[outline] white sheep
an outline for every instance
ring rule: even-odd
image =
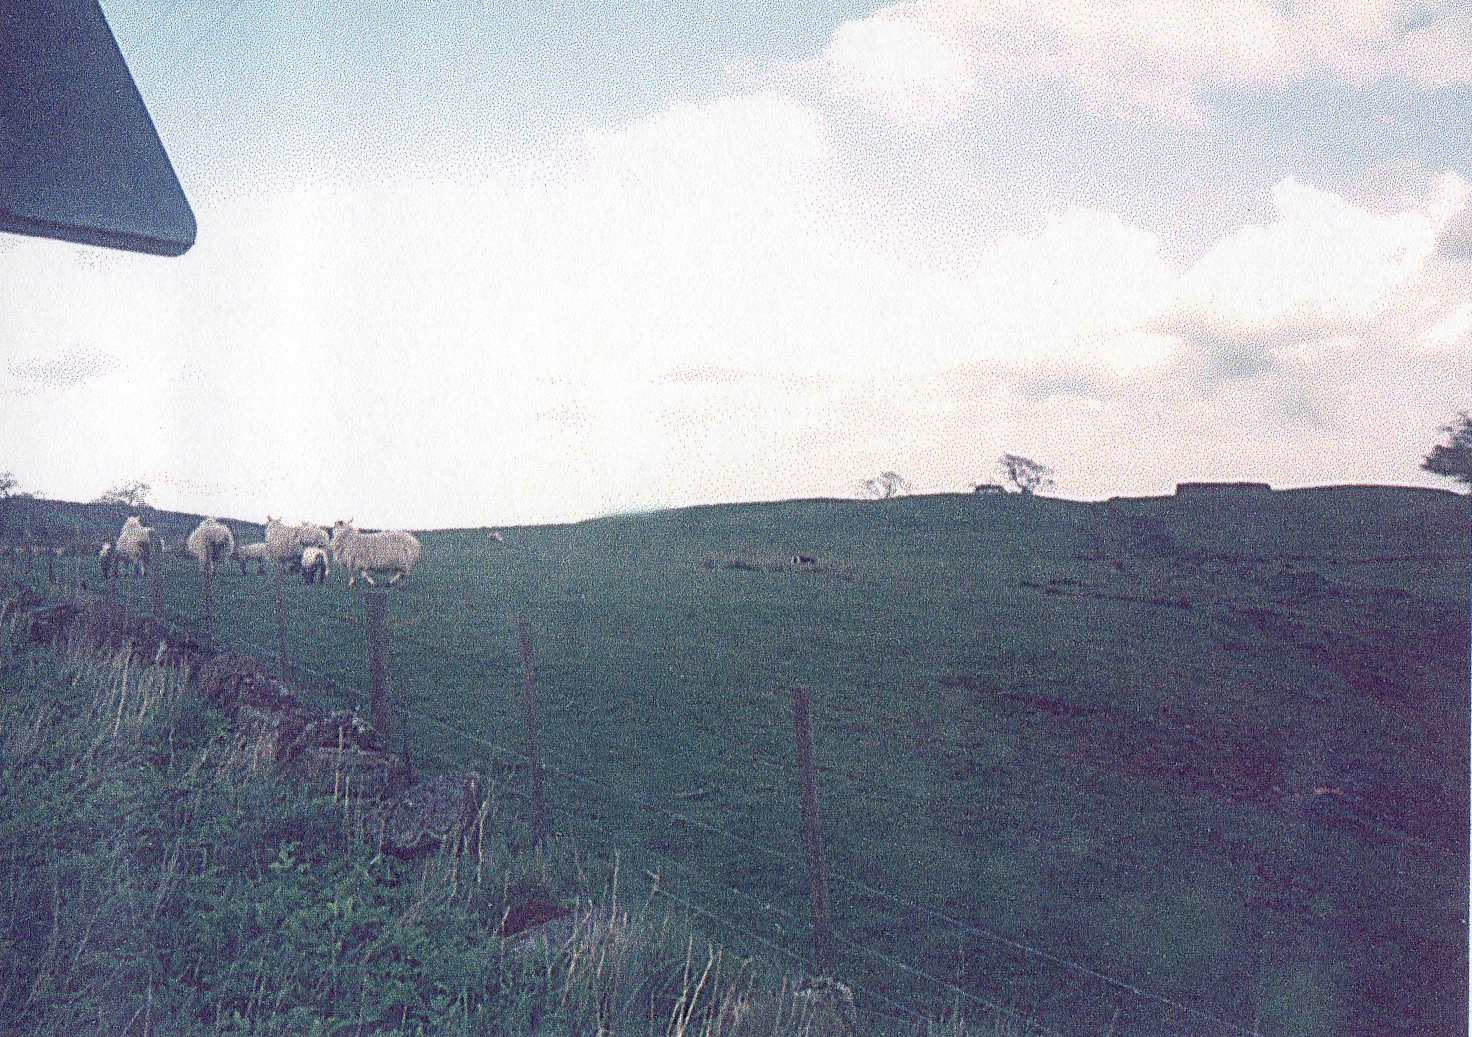
[[[215,518],[206,516],[189,535],[186,542],[186,552],[213,575],[217,565],[225,562],[234,556],[236,547],[235,539],[229,528]]]
[[[328,553],[322,547],[311,546],[304,549],[301,557],[300,564],[304,583],[310,585],[314,583],[324,583],[329,575]]]
[[[349,521],[337,521],[333,528],[331,542],[333,556],[340,566],[349,573],[349,586],[353,585],[359,576],[376,586],[371,573],[394,573],[388,585],[394,585],[413,570],[421,555],[421,543],[410,533],[397,530],[374,533],[359,533]]]
[[[325,551],[330,550],[330,535],[328,530],[309,522],[304,521],[295,528],[299,546],[304,550],[311,547],[321,548]]]
[[[135,515],[127,518],[117,538],[114,549],[119,564],[126,562],[132,565],[136,575],[146,576],[149,563],[159,552],[154,530],[143,525],[141,519]]]
[[[270,558],[283,568],[295,571],[299,565],[302,550],[296,527],[286,527],[280,519],[268,516],[264,531],[264,541]]]
[[[114,577],[118,564],[118,560],[114,546],[112,542],[104,542],[98,554],[103,579],[108,579]]]
[[[258,567],[258,574],[265,575],[267,563],[273,559],[265,542],[257,542],[241,546],[237,550],[235,556],[240,566],[242,575],[246,575],[248,564],[255,563]]]

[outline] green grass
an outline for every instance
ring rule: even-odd
[[[1270,1034],[1441,1033],[1463,1024],[1466,990],[1469,501],[1434,491],[1364,487],[1295,491],[1231,503],[1162,499],[1099,504],[962,496],[721,506],[507,530],[504,548],[478,530],[426,532],[424,565],[389,601],[396,692],[403,705],[445,721],[453,730],[411,721],[414,752],[434,765],[468,763],[518,781],[513,762],[460,735],[521,748],[516,620],[533,623],[549,789],[558,830],[595,842],[611,831],[666,888],[773,944],[806,954],[806,891],[786,687],[799,682],[812,689],[840,949],[840,972],[862,990],[917,1006],[946,1005],[954,996],[897,961],[1066,1033],[1232,1033],[1229,1029],[1053,960],[1057,956],[1194,1010]],[[336,575],[327,589],[287,588],[292,657],[361,690],[367,669],[361,604]],[[217,630],[274,654],[274,600],[267,582],[234,571],[216,583]],[[201,618],[198,572],[174,557],[166,568],[167,608],[191,622]],[[867,891],[849,878],[965,923],[958,926]],[[816,573],[779,564],[797,552],[820,559]]]
[[[23,626],[10,621],[0,631],[0,1008],[0,1032],[33,1034],[492,1035],[559,1037],[597,1033],[657,1037],[838,1037],[848,1031],[832,1008],[803,997],[790,979],[712,944],[660,900],[622,898],[617,862],[586,854],[564,837],[530,853],[523,825],[506,822],[504,801],[492,794],[475,855],[444,852],[411,864],[376,853],[356,804],[298,787],[257,769],[254,752],[176,671],[138,668],[126,657],[26,648]],[[568,945],[519,946],[495,934],[512,910],[547,900],[596,905],[595,924],[572,930]],[[896,1028],[866,1017],[866,1032],[918,1037],[1019,1037],[1017,1029],[966,1030],[959,1020]]]

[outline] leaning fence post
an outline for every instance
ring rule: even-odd
[[[394,727],[390,680],[384,633],[385,591],[371,587],[364,592],[368,636],[370,691],[370,722],[385,746],[392,744]]]
[[[815,965],[821,975],[833,976],[835,952],[827,871],[824,853],[814,757],[815,753],[808,689],[797,685],[791,689],[801,784],[801,806],[807,850],[814,932]]]
[[[278,642],[278,656],[279,676],[283,682],[287,680],[288,672],[287,639],[286,634],[286,614],[284,590],[285,586],[285,580],[282,568],[278,565],[276,573],[276,611]]]
[[[530,624],[523,621],[518,625],[523,673],[523,701],[526,729],[533,817],[533,837],[535,845],[542,846],[547,835],[546,814],[543,787],[542,765],[540,756],[535,694],[535,676],[532,647],[532,636]]]

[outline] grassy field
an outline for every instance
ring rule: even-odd
[[[840,951],[840,972],[868,994],[915,1006],[984,1009],[929,976],[1065,1034],[1106,1033],[1440,1034],[1466,1025],[1469,500],[1438,491],[1359,486],[1292,491],[1236,501],[1153,499],[1099,503],[961,496],[714,506],[543,527],[425,532],[425,564],[389,600],[397,700],[428,718],[409,721],[415,753],[519,778],[514,759],[486,746],[521,747],[516,620],[533,624],[553,824],[588,841],[612,840],[667,890],[746,930],[717,933],[730,942],[807,953],[806,896],[787,686],[812,689]],[[327,588],[287,587],[291,657],[357,690],[367,681],[362,605],[337,574]],[[231,570],[216,581],[216,633],[275,653],[273,585]],[[114,530],[116,516],[96,509],[31,503],[6,528]],[[192,564],[170,557],[165,572],[166,609],[189,623],[202,619],[201,581]],[[163,513],[154,520],[177,540],[189,520]],[[144,598],[142,581],[128,580],[119,593]]]
[[[0,1033],[102,1037],[122,1035],[297,1037],[586,1037],[846,1037],[857,1024],[871,1037],[1017,1037],[1015,1028],[962,1028],[955,1019],[916,1025],[854,1014],[841,989],[816,990],[704,940],[685,913],[658,898],[629,899],[611,864],[561,835],[534,849],[528,829],[494,793],[481,808],[496,824],[474,831],[472,854],[446,849],[409,862],[377,851],[371,805],[342,795],[332,774],[283,773],[254,723],[212,708],[211,688],[178,668],[152,667],[128,653],[100,650],[82,635],[57,648],[33,643],[28,604],[0,620],[0,982]],[[537,931],[559,905],[578,910]]]

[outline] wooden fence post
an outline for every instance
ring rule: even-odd
[[[202,571],[203,575],[206,628],[207,636],[213,641],[213,572],[209,566],[205,566]]]
[[[535,694],[535,676],[532,646],[532,634],[530,624],[523,621],[518,625],[523,673],[523,701],[527,738],[534,844],[540,847],[545,841],[547,829],[543,784],[542,765],[540,755]]]
[[[285,599],[284,595],[285,581],[284,573],[281,567],[277,565],[276,578],[276,611],[278,642],[278,655],[279,677],[283,682],[287,680],[288,674],[288,666]]]
[[[822,835],[814,756],[815,752],[808,689],[798,686],[791,689],[801,784],[801,806],[807,850],[814,932],[815,967],[821,975],[832,976],[834,971],[835,948],[832,927],[830,898]]]
[[[161,557],[151,564],[148,571],[150,600],[150,609],[154,618],[160,620],[164,618],[161,569],[162,565]]]
[[[392,744],[394,727],[390,679],[384,632],[384,618],[386,593],[383,589],[369,588],[364,591],[367,626],[369,657],[370,697],[370,722],[385,746]]]

